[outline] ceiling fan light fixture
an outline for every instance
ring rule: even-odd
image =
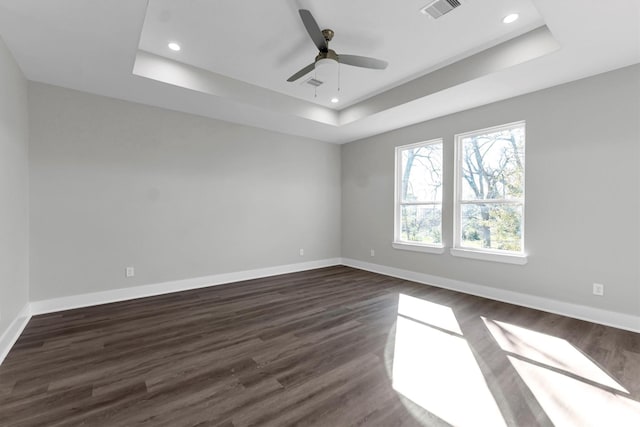
[[[338,63],[336,60],[328,58],[322,58],[315,62],[315,68],[316,70],[320,70],[331,69],[336,67]]]
[[[326,83],[332,83],[337,81],[338,77],[338,63],[335,59],[323,58],[315,61],[315,78]]]
[[[172,51],[176,51],[176,52],[181,50],[181,45],[176,42],[172,42],[168,43],[168,48],[172,50]]]
[[[503,23],[508,24],[515,22],[519,17],[519,14],[515,13],[512,13],[505,16],[502,21]]]

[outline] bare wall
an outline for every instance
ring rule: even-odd
[[[341,200],[340,147],[336,145],[116,100],[36,83],[29,83],[31,186],[31,300],[38,300],[237,271],[339,257]],[[135,278],[125,278],[125,266],[135,266]],[[304,258],[299,255],[299,248],[304,248]]]
[[[630,314],[640,315],[640,106],[640,66],[636,65],[590,78],[448,116],[344,145],[342,151],[343,198],[342,207],[342,257],[543,297]],[[434,255],[393,249],[394,146],[443,137],[445,146],[445,197],[443,203],[443,239],[451,247],[452,240],[454,134],[526,119],[526,251],[529,255],[528,265],[520,266],[452,257],[449,253]],[[592,282],[605,283],[605,297],[592,296]],[[370,257],[370,249],[375,249],[376,257]]]
[[[28,131],[27,82],[21,72],[3,41],[0,38],[0,337],[7,331],[10,325],[27,303],[29,295],[28,231]],[[4,343],[0,342],[0,353],[2,352]]]

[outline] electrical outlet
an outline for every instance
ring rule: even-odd
[[[130,266],[132,267],[126,267],[125,272],[125,277],[130,278],[135,276],[135,271],[134,267]]]
[[[593,294],[599,296],[603,296],[604,294],[604,285],[602,284],[597,283],[593,283]]]
[[[300,256],[304,256],[304,249],[302,248],[299,249],[299,254]]]
[[[370,255],[371,257],[375,257],[375,250],[373,249],[370,250]]]

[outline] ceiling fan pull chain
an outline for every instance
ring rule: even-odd
[[[337,90],[339,94],[341,90],[341,65],[338,61],[338,86]]]

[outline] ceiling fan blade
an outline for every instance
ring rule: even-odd
[[[300,9],[299,13],[305,27],[309,35],[319,51],[327,51],[328,47],[327,43],[315,19],[309,10],[304,9]]]
[[[372,69],[384,69],[388,66],[388,62],[378,59],[374,58],[355,55],[348,55],[338,54],[338,62],[348,65]]]
[[[300,70],[287,79],[288,82],[292,82],[297,80],[308,73],[315,69],[315,63],[311,63]]]

